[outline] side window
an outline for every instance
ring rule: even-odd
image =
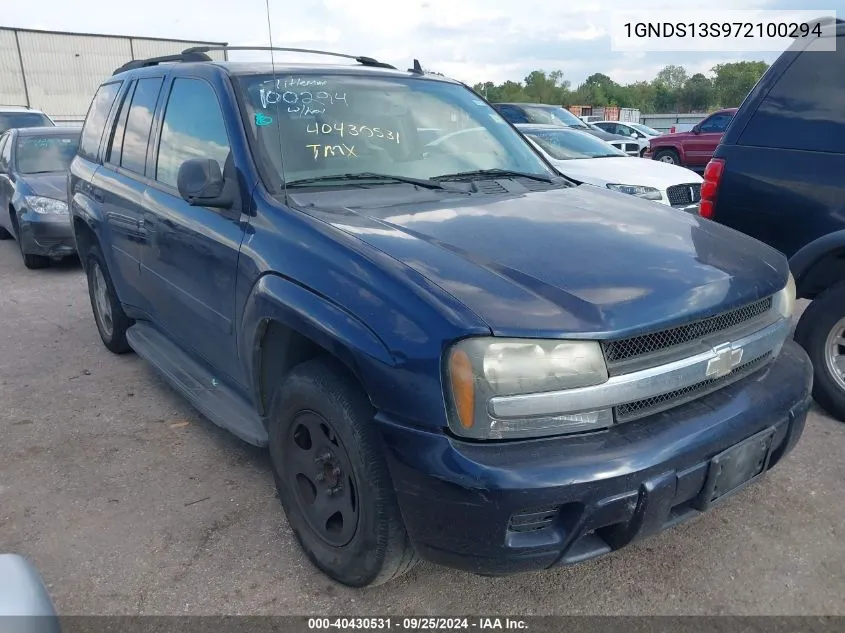
[[[122,148],[129,105],[131,99],[137,82],[133,82],[125,93],[119,106],[118,112],[111,133],[111,137],[107,143],[103,162],[107,164],[119,164],[121,159]]]
[[[79,154],[90,160],[96,160],[100,142],[109,113],[119,91],[122,82],[114,82],[100,86],[93,99],[84,124],[80,139]]]
[[[838,37],[835,51],[811,50],[813,43],[793,61],[762,101],[745,128],[738,142],[742,145],[835,153],[842,154],[845,150],[845,43],[845,37]]]
[[[512,123],[530,123],[528,118],[518,107],[507,105],[501,105],[496,108],[505,119]]]
[[[120,165],[129,170],[142,175],[145,173],[146,158],[153,116],[157,100],[163,79],[159,77],[139,79],[134,91],[125,126],[120,159]]]
[[[156,170],[156,180],[176,188],[178,169],[184,161],[194,158],[209,158],[218,161],[222,171],[230,151],[229,143],[224,121],[217,96],[210,84],[198,79],[177,78],[173,82],[165,111],[158,154]]]
[[[701,132],[709,133],[724,132],[733,117],[729,114],[725,113],[719,113],[711,116],[703,122],[700,128]]]
[[[0,136],[0,170],[5,172],[8,171],[10,158],[11,148],[12,143],[8,141],[11,136],[7,133]]]

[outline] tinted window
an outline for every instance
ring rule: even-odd
[[[722,113],[711,116],[702,123],[700,128],[701,132],[712,133],[725,131],[732,118],[732,115],[728,113]]]
[[[79,138],[78,134],[60,135],[23,135],[18,137],[16,148],[16,171],[23,174],[30,174],[66,171],[77,151]]]
[[[8,134],[3,136],[3,140],[0,144],[0,168],[4,170],[8,170],[9,166],[10,157],[11,149],[11,142],[8,142],[9,136]]]
[[[530,122],[527,116],[517,107],[508,105],[497,105],[496,108],[505,119],[512,123],[528,123]]]
[[[145,171],[146,156],[153,115],[160,88],[162,83],[162,78],[147,78],[138,80],[132,99],[127,120],[125,126],[120,164],[124,168],[143,175]]]
[[[111,133],[111,137],[107,143],[104,158],[104,163],[120,164],[123,141],[125,134],[125,127],[131,98],[137,81],[126,92],[123,96],[118,111]]]
[[[54,123],[45,115],[41,113],[31,112],[7,112],[5,113],[0,113],[0,132],[15,128],[54,126]]]
[[[103,130],[112,106],[115,100],[122,82],[114,82],[100,87],[94,97],[84,124],[81,136],[79,153],[89,159],[96,160],[100,142],[103,134]]]
[[[532,123],[563,125],[583,129],[588,129],[587,124],[569,111],[562,107],[553,106],[549,107],[537,106],[525,106],[524,110]]]
[[[175,188],[179,168],[184,161],[195,158],[211,158],[218,162],[222,172],[230,150],[224,121],[217,97],[211,86],[206,81],[191,79],[177,78],[173,83],[165,112],[157,162],[156,179]]]
[[[836,51],[806,51],[800,54],[788,68],[762,102],[743,132],[739,142],[744,145],[839,153],[845,152],[845,59],[845,38],[838,38]]]

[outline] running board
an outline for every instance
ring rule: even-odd
[[[210,372],[152,326],[141,322],[137,322],[127,330],[126,337],[135,352],[154,367],[159,374],[209,420],[250,444],[261,447],[268,446],[268,434],[263,422],[249,402],[227,385],[215,379]]]

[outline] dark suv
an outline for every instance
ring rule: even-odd
[[[845,214],[845,108],[845,23],[829,24],[830,33],[818,39],[800,39],[771,66],[746,98],[705,171],[700,214],[760,239],[783,252],[789,259],[799,298],[812,299],[796,329],[795,338],[806,349],[815,367],[814,394],[820,405],[845,422]],[[824,50],[833,40],[837,42],[835,50]]]
[[[712,222],[613,191],[574,185],[560,176],[507,121],[465,85],[421,70],[401,71],[365,56],[346,66],[211,62],[205,47],[172,57],[132,62],[100,86],[88,113],[69,183],[76,244],[87,275],[95,321],[104,344],[117,354],[135,349],[208,418],[250,443],[269,448],[275,482],[289,522],[309,558],[330,576],[353,587],[382,582],[409,569],[419,557],[482,574],[504,574],[590,560],[695,515],[772,468],[795,444],[803,431],[812,374],[805,352],[787,339],[795,299],[786,260],[777,250]]]

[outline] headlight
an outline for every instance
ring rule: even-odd
[[[445,384],[449,401],[449,426],[455,434],[474,439],[506,439],[561,434],[607,427],[613,423],[612,410],[563,412],[549,416],[519,416],[518,407],[513,416],[498,419],[492,416],[488,406],[491,397],[521,395],[591,386],[608,381],[608,372],[599,342],[494,338],[485,337],[464,339],[453,346],[447,355]]]
[[[607,188],[623,193],[650,200],[661,200],[662,197],[660,192],[657,188],[636,185],[614,184],[606,184]]]
[[[791,318],[793,314],[796,302],[796,286],[793,276],[790,271],[786,286],[774,296],[773,301],[775,309],[785,318]]]
[[[25,196],[24,198],[27,208],[31,211],[41,214],[68,214],[68,208],[65,202],[55,199],[38,196]]]

